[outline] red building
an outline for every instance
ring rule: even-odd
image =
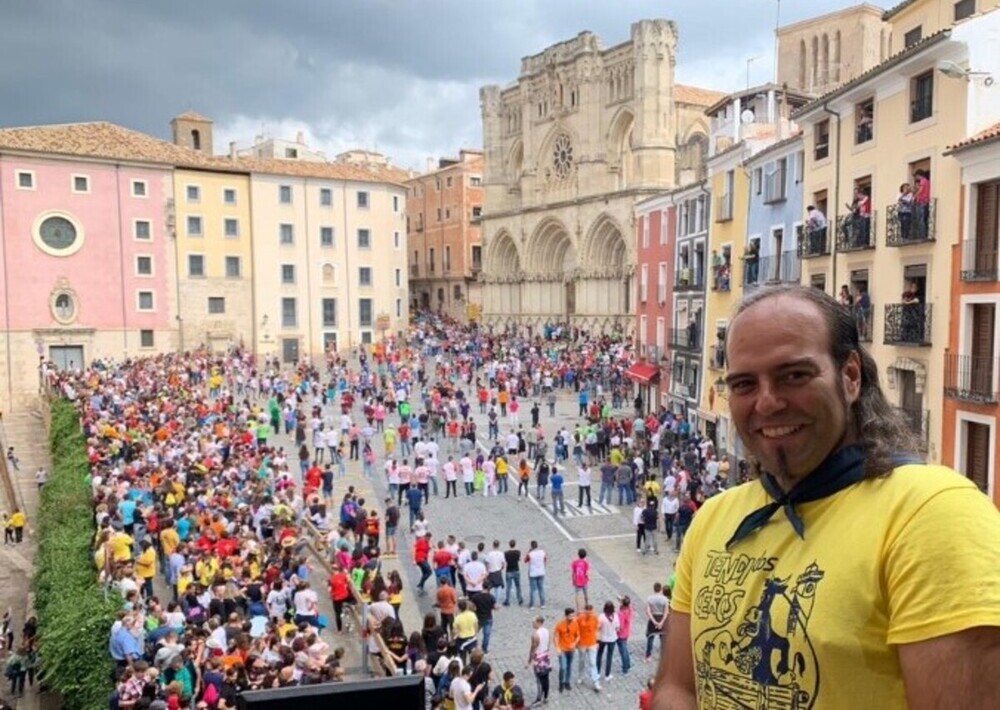
[[[635,382],[647,411],[657,411],[661,405],[666,407],[666,397],[669,387],[669,360],[667,356],[667,346],[672,318],[672,299],[667,296],[672,293],[674,242],[676,227],[676,211],[671,194],[664,194],[638,202],[635,209],[637,268],[634,280],[636,287],[636,349],[638,360],[629,371],[629,376]]]

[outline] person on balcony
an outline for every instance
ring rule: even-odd
[[[846,206],[850,211],[849,219],[844,222],[845,242],[853,248],[865,248],[869,247],[870,231],[871,207],[870,198],[863,187],[856,187],[853,201]]]
[[[853,304],[853,300],[849,288],[848,284],[843,284],[839,295],[838,300],[841,304],[850,310]]]
[[[865,285],[858,284],[855,289],[855,295],[853,307],[860,338],[862,342],[871,342],[871,310],[872,306],[870,296]]]
[[[825,245],[827,225],[827,219],[823,212],[813,205],[807,206],[807,219],[806,228],[808,244],[808,254],[813,255],[821,254],[825,249]]]
[[[755,240],[751,240],[744,256],[746,280],[746,284],[751,285],[758,283],[759,257],[759,242]]]
[[[924,310],[921,306],[921,301],[918,287],[914,281],[908,281],[902,294],[901,299],[903,307],[901,317],[901,327],[902,341],[908,343],[923,343],[924,319],[923,315]]]
[[[899,225],[900,235],[900,239],[905,242],[911,240],[912,215],[914,203],[914,193],[909,183],[903,183],[900,187],[900,192],[897,202],[897,217]]]
[[[929,233],[929,210],[931,195],[930,173],[927,170],[919,169],[914,172],[915,188],[914,202],[916,215],[917,235],[920,238],[925,238]]]
[[[720,286],[720,273],[724,263],[723,257],[719,254],[717,250],[713,249],[712,251],[711,264],[713,280],[713,284],[712,286],[713,290],[719,290]]]

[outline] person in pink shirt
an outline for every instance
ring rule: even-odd
[[[628,643],[631,634],[633,617],[633,611],[631,604],[630,597],[624,596],[620,598],[618,613],[619,624],[617,645],[621,661],[621,671],[622,675],[626,675],[630,672],[631,664]]]
[[[418,487],[423,494],[425,504],[428,504],[430,471],[428,466],[424,464],[421,458],[418,464],[414,470],[413,476]]]
[[[918,237],[922,238],[928,234],[929,218],[929,210],[931,195],[931,189],[930,176],[928,171],[919,169],[914,172],[915,186],[914,202]]]
[[[578,551],[578,559],[571,561],[571,575],[575,593],[578,596],[582,593],[585,605],[589,604],[588,594],[589,582],[590,580],[589,575],[591,567],[590,563],[587,559],[587,550],[581,547]]]

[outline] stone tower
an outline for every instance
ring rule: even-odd
[[[172,119],[170,123],[172,131],[172,140],[177,145],[209,155],[213,155],[213,120],[194,112],[185,112]]]

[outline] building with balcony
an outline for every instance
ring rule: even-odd
[[[672,277],[672,293],[666,296],[671,299],[671,319],[665,321],[669,329],[666,335],[671,377],[665,405],[667,409],[697,421],[697,409],[704,378],[702,357],[705,338],[706,290],[709,278],[708,236],[711,213],[711,199],[706,180],[674,191],[669,195],[676,209],[676,226],[673,254],[673,272],[671,276],[667,264],[667,275]]]
[[[482,302],[479,277],[482,270],[482,248],[480,222],[482,218],[484,161],[482,151],[462,149],[457,158],[443,158],[428,166],[428,171],[407,181],[407,250],[410,278],[410,306],[415,309],[436,311],[463,321],[474,316]]]
[[[1000,0],[904,0],[884,12],[882,18],[889,30],[888,55],[897,53],[944,29],[1000,6]]]
[[[636,338],[638,361],[652,367],[634,368],[629,374],[649,411],[656,411],[667,403],[670,382],[669,345],[670,328],[673,322],[675,245],[677,234],[677,210],[672,193],[642,200],[636,206],[637,273],[636,304]]]
[[[985,77],[1000,71],[1000,59],[992,39],[1000,28],[1000,11],[993,10],[970,18],[903,49],[866,74],[817,99],[794,115],[802,127],[805,147],[804,201],[821,207],[829,221],[829,255],[812,255],[802,261],[802,281],[837,295],[846,287],[863,336],[886,378],[890,399],[905,412],[930,461],[942,461],[942,400],[945,353],[948,347],[948,316],[952,285],[949,275],[954,244],[958,243],[962,200],[960,168],[956,160],[942,155],[945,146],[952,145],[995,122],[1000,116],[1000,104]]]
[[[723,94],[674,83],[677,31],[675,23],[658,19],[634,22],[627,41],[605,49],[595,34],[587,31],[522,59],[519,76],[509,87],[486,86],[480,92],[486,165],[484,213],[482,223],[484,245],[483,296],[484,320],[489,323],[543,326],[547,322],[569,322],[586,329],[634,328],[637,261],[632,223],[636,202],[662,193],[703,170],[709,128],[703,112]]]
[[[1000,506],[1000,486],[997,479],[997,453],[1000,449],[1000,278],[997,259],[1000,236],[1000,122],[951,148],[945,153],[960,166],[964,208],[958,243],[952,245],[952,270],[948,350],[945,356],[942,461],[970,478]]]

